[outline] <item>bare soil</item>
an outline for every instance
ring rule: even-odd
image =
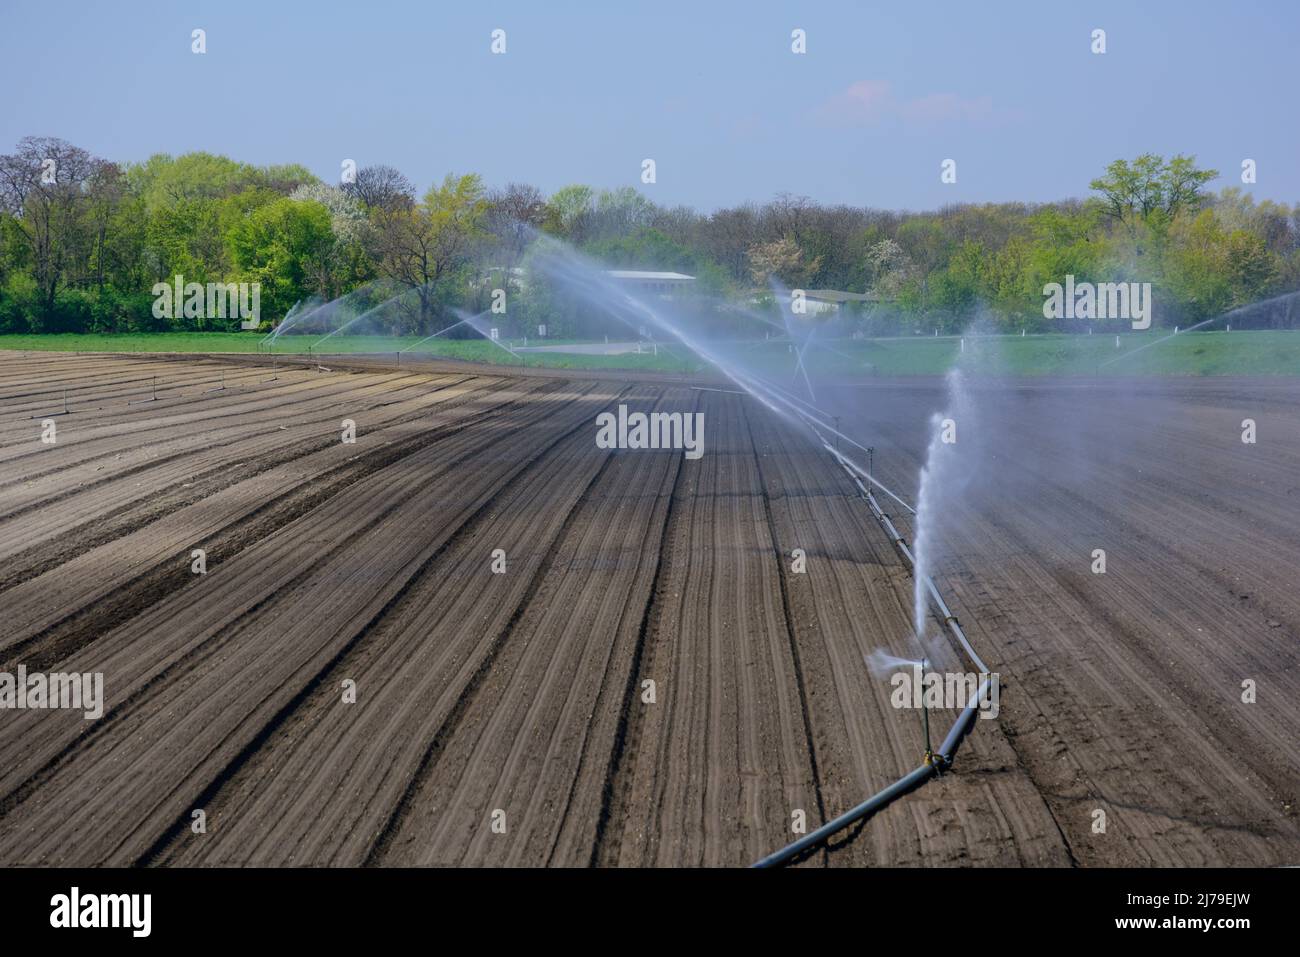
[[[863,657],[877,648],[908,655],[912,584],[908,569],[839,467],[804,431],[745,398],[662,377],[630,381],[429,363],[408,369],[375,358],[343,367],[194,358],[0,354],[0,669],[104,673],[105,716],[53,710],[0,710],[0,863],[7,865],[744,865],[788,842],[800,811],[812,829],[918,765],[924,748],[919,715],[891,707],[889,682],[868,672]],[[802,866],[1300,864],[1300,478],[1300,397],[1288,382],[1214,380],[1117,387],[1073,381],[981,385],[970,434],[987,466],[955,504],[935,577],[980,653],[1002,676],[1000,717],[977,721],[952,770],[800,862]],[[875,448],[876,474],[911,501],[942,382],[901,380],[840,386],[824,400],[859,412],[844,431]],[[633,409],[705,413],[705,454],[599,449],[594,418],[623,402]],[[1240,419],[1258,420],[1258,444],[1240,442]],[[1107,550],[1107,574],[1090,572],[1093,548]],[[191,572],[194,549],[206,551],[207,574]],[[55,445],[39,441],[46,418],[58,428]],[[956,711],[931,713],[940,737]],[[356,422],[356,444],[341,442],[344,419]],[[1256,703],[1241,701],[1244,680],[1256,683]]]

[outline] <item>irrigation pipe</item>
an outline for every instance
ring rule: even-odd
[[[921,765],[848,811],[787,846],[755,862],[754,868],[770,868],[786,863],[914,789],[951,766],[961,739],[968,730],[993,679],[989,669],[970,644],[960,624],[943,599],[930,576],[922,575],[923,582],[945,624],[983,676],[976,690],[953,724],[936,754],[927,753]],[[882,509],[869,488],[862,483],[861,477],[870,479],[828,443],[816,426],[809,422],[824,448],[834,456],[858,487],[876,519],[885,529],[891,541],[906,559],[914,577],[917,573],[914,556],[890,518]]]
[[[770,868],[786,863],[806,851],[827,840],[835,834],[913,790],[951,765],[958,745],[978,710],[981,696],[985,694],[991,679],[986,677],[954,723],[938,752],[912,771],[848,811],[800,839],[754,863],[753,868]]]
[[[861,479],[865,479],[878,488],[899,504],[911,514],[916,515],[916,510],[904,500],[856,464],[830,445],[823,439],[823,447],[832,453],[855,481],[861,488]],[[863,487],[864,495],[870,495]]]
[[[814,431],[825,447],[829,448],[818,426],[830,432],[863,451],[871,451],[855,440],[834,428],[824,420],[831,417],[825,411],[772,383],[757,377],[742,377],[750,378],[774,394],[772,398],[782,401]],[[910,513],[916,514],[915,509],[903,499],[856,464],[840,454],[837,450],[831,449],[836,458],[846,467],[881,490]],[[818,416],[811,415],[807,409],[813,410]]]

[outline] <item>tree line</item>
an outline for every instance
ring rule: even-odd
[[[1044,286],[1072,274],[1077,282],[1151,282],[1157,325],[1186,325],[1300,288],[1300,207],[1256,200],[1237,186],[1206,192],[1217,171],[1198,168],[1192,157],[1146,155],[1113,163],[1089,184],[1089,197],[1050,203],[957,204],[919,213],[825,204],[791,194],[705,213],[683,206],[660,206],[632,187],[607,190],[572,184],[550,194],[518,182],[491,189],[475,174],[449,175],[422,193],[399,171],[384,164],[360,168],[336,185],[322,181],[301,165],[255,166],[203,152],[153,156],[141,163],[112,163],[58,138],[28,137],[0,159],[0,333],[235,330],[238,318],[155,314],[153,288],[158,282],[259,283],[263,324],[273,324],[304,299],[332,300],[372,284],[407,291],[415,303],[401,331],[428,332],[450,323],[451,307],[482,308],[492,286],[515,283],[535,236],[554,235],[612,267],[678,271],[697,277],[696,292],[713,303],[769,303],[782,289],[835,290],[870,294],[839,317],[872,332],[963,328],[976,315],[1005,330],[1062,328],[1043,316]],[[520,283],[526,315],[544,323],[549,301],[537,283],[530,294]]]

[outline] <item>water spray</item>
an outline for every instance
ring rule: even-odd
[[[486,340],[506,352],[514,358],[520,360],[521,367],[525,365],[524,356],[505,345],[499,339],[492,336],[490,328],[486,331],[478,325],[486,314],[486,310],[472,316],[457,308],[453,308],[453,313],[461,318],[461,321],[467,323],[469,327],[480,334]]]
[[[926,753],[920,765],[882,790],[798,840],[752,864],[756,868],[771,868],[787,863],[853,824],[880,809],[951,767],[959,744],[974,720],[980,702],[987,693],[993,677],[987,667],[971,647],[957,619],[951,613],[931,581],[926,580],[945,624],[970,656],[984,677],[936,751],[932,749],[928,729],[928,713],[925,713],[926,729]],[[877,521],[881,523],[916,574],[916,566],[910,551],[871,492],[841,459],[841,463],[859,488]],[[823,439],[823,446],[833,453],[831,448]]]
[[[409,351],[426,342],[442,335],[462,325],[469,324],[469,318],[461,319],[447,327],[421,339],[409,346],[399,351],[399,356],[403,353]],[[486,313],[479,313],[478,316],[480,317]]]
[[[312,344],[317,346],[361,320],[369,318],[392,303],[414,292],[419,293],[418,287],[416,290],[408,290],[393,296],[353,317]],[[309,355],[311,350],[309,345]]]
[[[977,667],[982,677],[973,694],[951,727],[937,751],[933,747],[929,725],[929,717],[923,689],[921,705],[925,751],[920,765],[884,789],[800,839],[757,861],[753,866],[757,868],[775,867],[791,861],[849,826],[873,813],[951,767],[958,746],[974,720],[980,702],[988,692],[994,677],[971,645],[960,624],[943,599],[934,583],[876,499],[869,484],[863,484],[862,478],[870,478],[830,445],[811,417],[801,412],[801,416],[821,441],[823,446],[841,465],[858,488],[876,520],[882,525],[891,541],[909,564],[917,587],[917,595],[928,594],[944,625]],[[921,659],[922,690],[928,668],[928,656]],[[922,633],[924,615],[917,615],[918,639]],[[867,447],[869,469],[872,465],[873,447]]]
[[[1294,301],[1300,293],[1286,293],[1253,303],[1242,305],[1221,314],[1194,324],[1181,332],[1191,332],[1213,323],[1229,320],[1236,315],[1254,309],[1265,307],[1284,299]],[[1180,329],[1176,325],[1174,332],[1108,360],[1099,364],[1098,369],[1137,354],[1162,343],[1180,334]],[[1225,322],[1227,331],[1231,331],[1231,322]]]

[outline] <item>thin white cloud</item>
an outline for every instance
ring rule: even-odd
[[[906,124],[934,126],[955,123],[986,125],[1011,116],[995,110],[992,99],[984,96],[969,99],[950,92],[938,92],[911,99],[899,96],[888,80],[861,80],[853,83],[818,106],[813,117],[825,126],[870,126],[891,120],[901,121]]]

